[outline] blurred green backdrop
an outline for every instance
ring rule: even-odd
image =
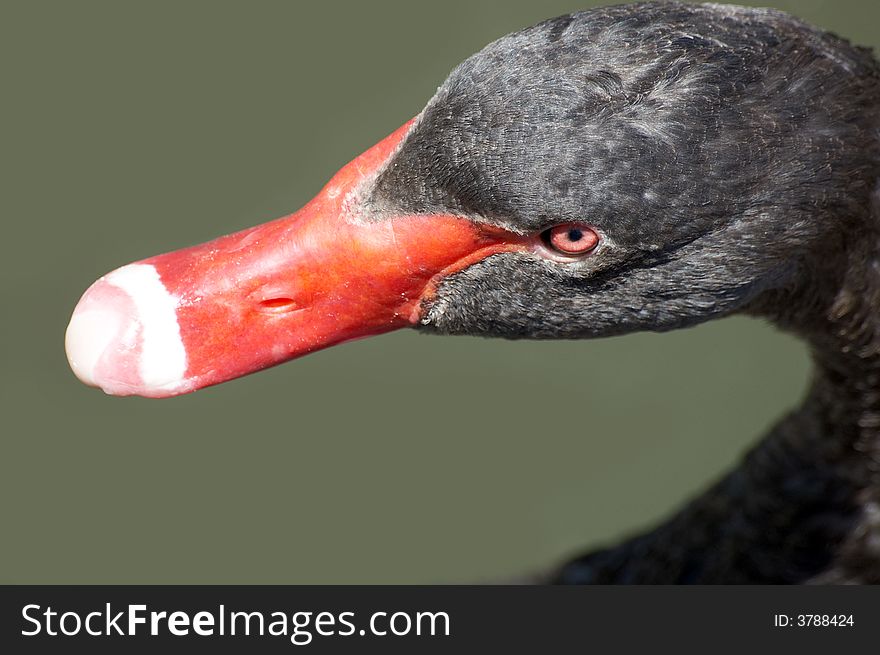
[[[455,582],[494,579],[540,568],[589,545],[598,545],[656,521],[727,469],[762,432],[803,394],[810,364],[800,343],[742,317],[668,335],[639,335],[594,342],[519,343],[398,333],[337,347],[266,372],[181,398],[162,401],[110,398],[75,381],[63,354],[63,332],[76,299],[96,277],[126,262],[204,240],[288,213],[307,201],[337,168],[417,113],[455,64],[498,36],[548,17],[594,4],[581,1],[336,2],[5,3],[0,11],[0,60],[2,64],[2,337],[0,499],[0,581],[22,583],[342,583]],[[871,2],[769,2],[866,45],[879,45],[880,4]]]

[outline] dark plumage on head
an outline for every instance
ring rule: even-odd
[[[499,253],[445,280],[423,317],[423,328],[442,332],[547,338],[601,336],[641,329],[667,330],[743,309],[769,290],[791,289],[827,248],[862,227],[880,171],[880,72],[870,53],[778,11],[721,5],[691,5],[672,2],[616,6],[559,17],[499,39],[458,66],[429,103],[396,154],[360,198],[375,221],[397,213],[455,214],[525,233],[573,220],[593,224],[604,238],[594,255],[576,263],[550,261],[531,254]]]

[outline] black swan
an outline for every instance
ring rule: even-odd
[[[648,2],[565,15],[499,39],[457,67],[418,116],[343,169],[298,213],[227,237],[116,269],[89,288],[75,309],[65,343],[76,376],[115,395],[172,396],[230,379],[345,340],[407,326],[433,332],[523,338],[570,339],[679,328],[739,312],[766,318],[807,341],[815,359],[815,378],[803,406],[782,420],[735,470],[661,526],[618,546],[579,557],[540,580],[559,583],[880,583],[880,185],[880,66],[870,52],[777,11],[730,6]]]

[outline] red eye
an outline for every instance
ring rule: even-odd
[[[555,226],[544,233],[547,244],[554,250],[567,256],[577,256],[586,254],[595,249],[599,242],[600,238],[596,231],[586,225],[573,223]]]

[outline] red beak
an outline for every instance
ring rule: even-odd
[[[400,216],[371,221],[359,215],[350,194],[385,162],[410,127],[408,123],[340,170],[312,201],[292,215],[196,246],[157,256],[122,267],[101,278],[86,291],[76,307],[67,330],[66,349],[71,367],[81,380],[114,395],[173,396],[232,379],[347,340],[377,334],[418,323],[423,300],[431,296],[439,279],[497,252],[530,249],[529,239],[452,215]]]

